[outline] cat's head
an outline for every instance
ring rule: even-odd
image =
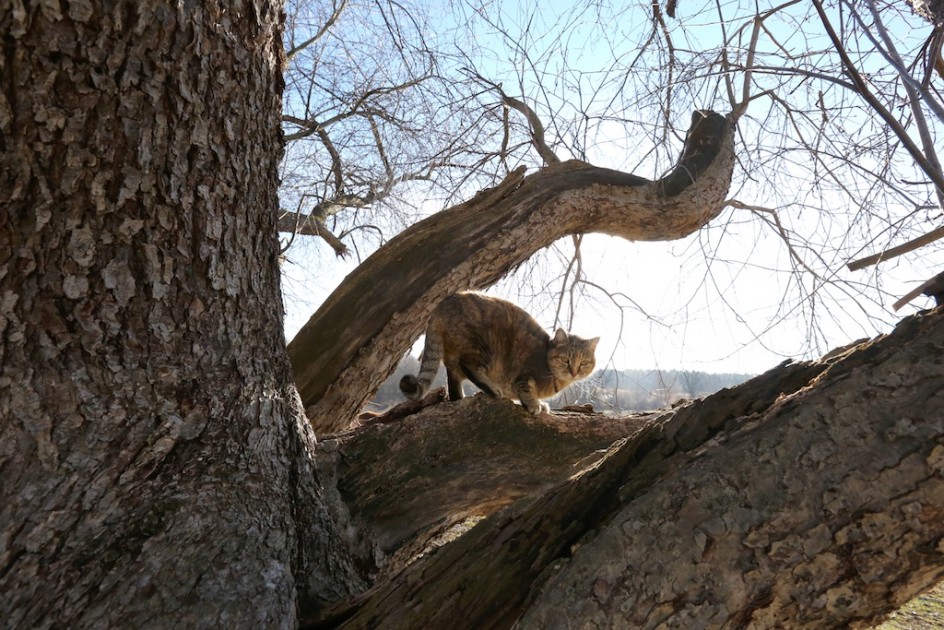
[[[583,379],[590,375],[593,371],[595,366],[595,349],[600,338],[585,339],[570,334],[559,328],[549,343],[547,354],[548,365],[554,377],[559,380],[567,383]]]

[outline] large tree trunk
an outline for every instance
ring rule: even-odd
[[[430,312],[443,298],[461,289],[488,287],[540,249],[571,233],[600,232],[635,240],[668,240],[680,238],[704,226],[723,209],[734,166],[734,123],[715,112],[701,111],[693,113],[692,124],[679,162],[668,176],[655,181],[575,161],[552,165],[524,178],[523,168],[511,173],[501,185],[479,193],[474,199],[438,213],[404,231],[351,273],[291,341],[289,352],[306,412],[317,432],[333,432],[347,427],[424,328]]]
[[[517,405],[478,397],[427,410],[398,424],[372,424],[321,445],[344,453],[339,485],[364,526],[389,551],[402,543],[411,557],[394,554],[384,579],[373,589],[303,623],[315,627],[451,628],[662,627],[837,627],[874,621],[944,576],[944,308],[907,319],[891,335],[826,361],[784,365],[740,386],[664,414],[599,454],[594,440],[634,431],[634,425],[616,422],[607,436],[595,420],[568,413],[534,420]],[[454,542],[436,550],[450,526],[469,516],[488,517]],[[538,469],[549,486],[538,487],[528,475]],[[377,442],[389,445],[390,456],[381,462]],[[472,482],[463,487],[456,483],[456,470]],[[476,448],[448,447],[467,438]],[[398,480],[385,490],[378,478]]]
[[[314,442],[295,392],[283,343],[275,232],[281,74],[279,7],[265,3],[185,5],[131,1],[94,8],[88,3],[15,3],[0,12],[4,54],[0,56],[0,443],[0,614],[4,627],[104,627],[293,626],[299,593],[311,601],[332,600],[361,586],[318,496],[309,461]]]
[[[827,365],[789,365],[754,384],[681,409],[627,437],[635,423],[566,414],[533,420],[515,405],[478,398],[429,409],[395,424],[379,422],[317,445],[295,392],[281,334],[275,236],[280,68],[278,7],[263,3],[114,3],[105,14],[85,2],[17,4],[0,17],[0,357],[0,618],[9,627],[293,627],[299,610],[311,621],[400,627],[545,626],[565,620],[596,625],[834,625],[878,614],[942,575],[944,317],[940,313],[909,319],[893,336]],[[493,280],[505,264],[502,242],[524,258],[518,238],[548,220],[583,229],[572,217],[613,215],[621,189],[629,196],[626,219],[653,237],[669,238],[682,222],[693,229],[717,210],[731,170],[730,128],[725,125],[715,152],[688,148],[682,163],[717,185],[694,189],[673,174],[658,186],[627,176],[570,165],[586,183],[564,193],[540,176],[518,183],[527,194],[509,206],[510,226],[486,212],[470,238],[498,260],[461,257],[453,274],[412,275],[406,295],[419,295],[415,309],[380,308],[389,318],[353,331],[352,341],[323,340],[325,353],[343,351],[326,384],[342,383],[340,398],[325,385],[323,409],[346,416],[423,323],[421,314],[444,292]],[[335,302],[363,306],[362,297],[344,290]],[[440,483],[435,505],[423,500],[432,478]],[[435,548],[484,515],[489,517],[436,552]],[[519,192],[493,191],[497,205]]]

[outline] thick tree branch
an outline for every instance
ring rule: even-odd
[[[467,202],[441,212],[409,228],[360,265],[329,298],[288,345],[297,383],[316,432],[332,432],[346,427],[421,332],[431,309],[448,294],[463,288],[486,288],[536,251],[571,233],[600,232],[635,240],[673,240],[700,229],[722,210],[734,166],[733,127],[723,116],[712,112],[696,112],[679,165],[659,182],[574,161],[547,167],[525,178],[522,170],[513,171],[500,186],[483,192]]]
[[[361,427],[320,441],[319,449],[340,453],[342,463],[337,483],[346,504],[385,555],[396,554],[402,562],[386,562],[385,572],[398,571],[434,537],[469,519],[480,519],[521,498],[558,484],[596,461],[613,442],[642,428],[652,416],[644,414],[613,419],[602,414],[559,411],[534,418],[511,400],[496,401],[481,394],[453,404],[431,405],[412,415],[390,421],[378,418]]]
[[[669,413],[627,439],[618,440],[603,455],[546,491],[520,501],[484,520],[460,538],[319,617],[330,626],[403,628],[436,627],[545,628],[566,617],[574,627],[835,627],[874,621],[944,576],[944,417],[939,412],[944,402],[944,309],[905,319],[894,332],[818,363],[785,364],[756,379]],[[477,404],[513,406],[472,400],[446,406],[472,408]],[[572,420],[554,416],[566,427]]]
[[[350,253],[349,249],[324,223],[321,219],[311,215],[306,215],[290,212],[283,212],[279,218],[277,228],[279,232],[285,232],[295,235],[319,236],[332,248],[338,257],[346,257]]]

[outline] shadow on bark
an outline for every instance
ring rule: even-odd
[[[894,332],[814,362],[784,364],[744,384],[653,417],[612,418],[563,412],[533,419],[513,403],[479,398],[432,406],[394,423],[377,422],[327,440],[343,454],[338,484],[354,515],[389,561],[369,591],[303,619],[302,627],[543,627],[566,616],[573,623],[654,627],[660,624],[771,627],[824,627],[873,621],[944,577],[944,413],[944,309],[904,319]],[[448,541],[441,535],[473,517],[474,526]]]

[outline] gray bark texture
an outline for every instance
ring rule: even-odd
[[[128,1],[99,6],[81,2],[16,3],[0,14],[0,608],[4,628],[258,628],[308,626],[431,628],[574,627],[828,627],[872,619],[943,576],[944,318],[941,310],[906,319],[893,334],[824,362],[784,365],[747,384],[652,418],[615,419],[572,411],[534,418],[514,404],[477,397],[446,405],[410,405],[318,443],[303,411],[282,337],[276,236],[281,70],[280,5],[262,2],[166,3]],[[423,315],[448,291],[487,284],[530,253],[520,240],[553,224],[568,232],[593,228],[634,238],[669,238],[699,227],[720,209],[733,163],[732,129],[723,116],[697,118],[678,169],[657,183],[576,163],[510,180],[402,238],[331,299],[322,333],[309,327],[303,353],[318,355],[308,394],[323,426],[348,426],[359,403],[422,327]],[[432,253],[467,240],[485,253],[458,252],[440,268],[421,264]],[[408,274],[402,286],[388,283],[399,262]]]
[[[177,4],[131,1],[114,3],[14,3],[0,11],[0,259],[0,618],[4,627],[293,627],[299,598],[332,600],[347,593],[345,584],[362,589],[325,512],[310,464],[315,439],[302,414],[283,344],[275,231],[281,76],[280,7],[260,2]]]
[[[361,442],[353,462],[340,467],[340,486],[379,542],[416,540],[416,531],[405,537],[403,522],[417,523],[432,543],[413,551],[412,564],[393,557],[394,566],[370,590],[302,622],[303,627],[388,628],[823,628],[868,626],[944,576],[944,309],[905,319],[893,333],[818,362],[786,364],[744,384],[650,419],[616,421],[605,436],[594,419],[568,413],[533,419],[514,404],[479,397],[430,408],[398,424],[366,426],[321,444],[346,451]],[[484,520],[453,542],[440,547],[443,528],[472,515]],[[379,439],[390,446],[390,464],[363,467],[357,456],[378,458],[370,444]],[[533,466],[548,483],[529,487],[524,498],[514,501]],[[445,506],[439,486],[455,486],[454,471],[472,480],[463,492],[451,487]],[[442,443],[468,435],[477,448],[442,448]],[[597,452],[592,442],[622,433],[628,436]],[[471,424],[490,418],[485,437]],[[439,418],[446,418],[446,435],[436,436]],[[408,463],[400,453],[405,442],[414,456]],[[378,481],[385,477],[398,480],[387,489]],[[478,444],[490,444],[481,458]]]
[[[306,412],[318,434],[345,429],[423,331],[432,309],[444,298],[458,290],[488,287],[538,250],[571,233],[599,232],[635,240],[670,240],[683,237],[704,226],[723,210],[734,166],[734,122],[712,111],[695,111],[682,155],[674,169],[658,182],[576,161],[551,165],[525,178],[523,167],[511,173],[499,186],[481,192],[471,200],[440,212],[408,228],[356,268],[289,343],[289,352]]]

